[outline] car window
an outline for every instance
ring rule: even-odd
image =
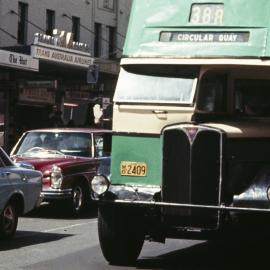
[[[12,166],[13,164],[9,157],[8,156],[3,150],[4,149],[0,148],[0,167],[8,166]]]
[[[64,133],[62,138],[57,147],[58,150],[63,153],[80,156],[91,157],[91,135],[86,133]]]
[[[27,133],[18,147],[18,148],[14,154],[18,155],[29,156],[41,156],[41,152],[43,156],[60,155],[70,155],[86,157],[92,157],[91,148],[91,133],[79,132],[37,132],[31,132]]]
[[[18,150],[18,154],[24,153],[25,152],[30,149],[34,147],[41,147],[43,143],[42,139],[42,134],[40,133],[34,133],[30,132],[32,133],[27,133],[26,136],[24,136],[23,140]]]
[[[99,134],[94,136],[95,150],[95,156],[98,157],[105,157],[110,155],[111,149],[111,134],[104,133],[106,134]]]
[[[95,138],[95,145],[96,157],[102,157],[104,156],[103,147],[103,142],[104,144],[103,137],[100,135],[96,135]]]

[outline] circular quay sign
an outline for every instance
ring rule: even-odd
[[[33,58],[40,59],[57,63],[78,66],[83,68],[87,68],[93,64],[93,58],[90,57],[89,47],[86,43],[76,42],[73,39],[73,34],[69,32],[59,30],[54,28],[53,32],[53,36],[51,36],[39,33],[35,33],[34,42],[31,48],[31,54]]]

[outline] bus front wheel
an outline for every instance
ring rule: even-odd
[[[129,265],[134,263],[138,257],[141,251],[143,245],[144,239],[144,234],[143,229],[141,225],[142,220],[139,215],[131,212],[124,209],[108,206],[100,206],[98,212],[98,232],[101,249],[103,254],[105,258],[110,264],[115,265]]]

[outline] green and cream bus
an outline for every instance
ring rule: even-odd
[[[113,132],[111,170],[109,178],[99,174],[92,182],[92,187],[99,202],[99,210],[98,223],[100,244],[105,257],[111,264],[122,264],[135,261],[139,255],[145,239],[164,242],[166,238],[203,238],[218,232],[238,215],[249,215],[254,212],[269,215],[270,207],[270,22],[270,0],[237,0],[134,0],[121,65],[121,69],[114,98],[113,117]]]

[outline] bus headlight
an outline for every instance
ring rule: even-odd
[[[61,186],[63,178],[61,167],[60,169],[59,167],[54,165],[52,168],[51,175],[51,187],[57,189],[59,189]]]
[[[110,183],[109,185],[109,180],[103,175],[97,175],[95,176],[94,176],[91,182],[91,185],[92,191],[98,195],[102,195],[104,193],[108,190]]]

